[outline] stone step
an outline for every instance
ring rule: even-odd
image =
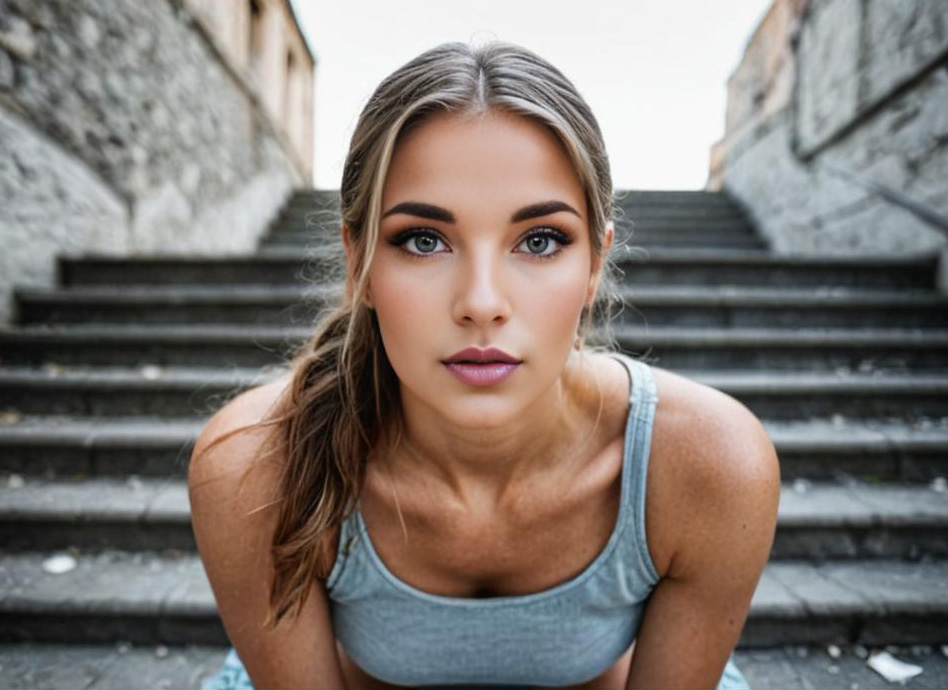
[[[183,479],[99,478],[71,481],[19,477],[15,482],[0,475],[0,534],[5,551],[46,551],[76,548],[83,550],[113,549],[130,550],[196,550],[190,523],[190,511],[187,486]],[[948,490],[926,486],[894,485],[873,485],[852,480],[847,483],[788,481],[782,485],[777,530],[770,560],[806,559],[829,560],[895,558],[917,560],[923,557],[948,557]]]
[[[24,415],[17,420],[0,425],[0,471],[28,476],[69,477],[77,478],[134,475],[146,477],[185,476],[194,440],[204,425],[205,418],[166,418],[146,417],[102,418]],[[832,421],[762,421],[779,455],[783,479],[844,480],[855,477],[868,480],[925,483],[948,475],[948,429],[942,421],[912,424],[852,421],[837,419]]]
[[[823,373],[735,372],[678,371],[683,375],[722,391],[739,400],[761,419],[771,421],[834,420],[877,420],[897,423],[922,422],[927,419],[948,418],[948,374],[870,372],[865,374],[844,371]]]
[[[812,373],[857,371],[863,373],[884,370],[905,373],[911,369],[948,372],[948,330],[862,328],[858,329],[814,328],[804,330],[788,328],[757,328],[633,327],[618,325],[612,329],[616,340],[621,349],[654,365],[670,369],[808,371]],[[602,340],[600,333],[593,333],[588,341],[599,344]]]
[[[42,687],[51,690],[124,690],[128,688],[197,688],[220,669],[229,650],[229,646],[193,645],[183,646],[145,645],[137,646],[127,642],[113,644],[11,643],[0,645],[0,687],[22,689]],[[922,667],[923,673],[905,684],[906,688],[948,688],[948,654],[943,647],[928,645],[888,645],[871,650],[860,645],[841,645],[832,657],[826,652],[830,647],[811,645],[764,648],[739,648],[734,653],[734,661],[751,688],[759,690],[786,690],[790,688],[854,688],[858,690],[888,690],[892,685],[868,666],[866,660],[871,651],[891,651],[897,659]]]
[[[78,553],[77,567],[65,573],[51,574],[43,571],[42,562],[50,554],[40,552],[7,554],[0,557],[0,641],[117,642],[183,644],[226,644],[227,640],[202,564],[196,554],[179,552],[136,552],[104,551],[92,554]]]
[[[703,190],[691,191],[669,190],[634,190],[622,189],[614,191],[618,205],[630,208],[658,205],[663,206],[691,206],[714,205],[733,207],[737,207],[735,200],[728,194],[724,192],[714,192]]]
[[[74,547],[84,551],[104,549],[196,551],[191,524],[187,485],[183,479],[130,478],[102,478],[74,481],[27,478],[22,482],[3,477],[0,483],[0,535],[6,551],[49,551]]]
[[[4,641],[88,642],[127,641],[137,644],[200,644],[223,645],[228,643],[201,561],[193,554],[105,551],[87,554],[79,553],[77,567],[63,574],[46,574],[41,565],[47,553],[17,553],[0,556],[0,638]],[[910,562],[879,560],[871,562],[831,562],[818,565],[800,561],[768,562],[752,601],[749,616],[740,639],[741,647],[766,647],[787,644],[942,644],[948,620],[948,562],[941,560]]]
[[[777,256],[762,250],[676,249],[654,248],[646,250],[626,247],[615,249],[616,264],[623,271],[622,282],[629,285],[701,285],[820,286],[898,288],[933,290],[936,283],[937,258],[932,256],[910,257],[819,257]],[[297,250],[262,250],[253,256],[226,258],[117,258],[88,256],[80,258],[60,258],[58,284],[62,286],[97,285],[261,285],[310,283],[319,280],[337,282],[341,280],[344,263],[328,249],[303,255]]]
[[[207,421],[203,418],[125,418],[117,420],[62,416],[24,416],[15,423],[0,424],[0,471],[17,473],[28,476],[88,477],[140,475],[154,477],[185,476],[194,441]]]
[[[0,410],[12,410],[31,415],[78,415],[99,417],[124,416],[205,416],[213,413],[229,399],[240,392],[275,379],[284,374],[284,369],[235,368],[231,369],[172,367],[115,368],[111,367],[54,367],[41,369],[22,367],[0,368]]]
[[[102,417],[163,415],[173,417],[211,414],[230,397],[248,388],[270,381],[287,373],[285,366],[270,369],[148,366],[136,368],[77,366],[53,366],[42,368],[19,366],[0,367],[0,409],[31,415],[78,415]],[[821,374],[754,372],[679,371],[675,372],[734,396],[764,420],[869,419],[908,421],[948,417],[948,374],[871,372],[867,374],[826,372]]]
[[[84,690],[173,689],[197,688],[221,668],[229,647],[208,645],[169,646],[165,645],[136,646],[123,640],[114,644],[66,643],[10,643],[0,645],[0,687],[19,690],[75,690],[80,687]]]
[[[627,221],[632,223],[633,237],[640,233],[663,233],[688,235],[692,234],[696,235],[705,234],[709,235],[728,234],[757,236],[756,229],[742,216],[738,215],[722,214],[718,216],[692,216],[648,215],[640,213],[631,216]]]
[[[746,224],[752,225],[747,215],[737,206],[733,204],[689,204],[685,205],[651,204],[630,205],[621,203],[617,206],[616,223],[621,224],[630,220],[635,221],[646,219],[666,219],[670,220],[687,219],[715,222],[730,219]]]
[[[898,660],[921,667],[923,673],[904,684],[904,688],[948,688],[948,645],[891,645],[867,647],[862,645],[833,645],[829,646],[802,645],[777,647],[766,649],[738,649],[734,655],[734,661],[751,688],[762,690],[786,690],[790,688],[832,688],[854,690],[889,690],[896,685],[874,671],[867,663],[870,654],[888,652]]]
[[[624,285],[618,290],[626,305],[615,321],[631,326],[690,326],[729,327],[752,326],[807,328],[873,327],[948,328],[948,297],[933,291],[877,290],[846,288],[771,288],[767,287]],[[15,293],[19,324],[53,323],[223,324],[298,325],[313,323],[320,309],[342,302],[341,283],[316,286],[261,285],[199,286],[84,286],[61,289],[17,289]]]
[[[674,326],[741,327],[841,328],[847,327],[910,328],[935,328],[948,326],[948,297],[933,291],[868,289],[840,287],[817,287],[697,286],[626,286],[619,290],[626,306],[618,318],[619,322],[630,325]]]
[[[335,284],[323,286],[283,285],[245,285],[205,287],[191,285],[173,286],[87,286],[48,290],[16,289],[17,320],[20,324],[55,323],[223,324],[248,323],[262,325],[301,325],[314,323],[319,311],[333,303],[340,303],[343,295],[341,287]]]
[[[318,189],[309,187],[302,187],[294,190],[290,196],[289,201],[305,199],[328,200],[339,201],[340,191],[338,188],[331,189],[325,188]]]
[[[180,258],[130,257],[120,258],[93,256],[78,258],[59,258],[57,284],[64,287],[81,286],[107,286],[124,285],[171,286],[190,285],[201,286],[242,284],[246,286],[307,285],[324,281],[337,282],[343,278],[344,256],[327,251],[305,254],[295,251],[264,252],[241,257],[196,257]]]
[[[670,369],[764,369],[820,372],[847,369],[858,371],[889,369],[903,372],[910,368],[948,371],[948,329],[836,329],[647,327],[641,328],[618,325],[613,330],[619,348],[633,355],[645,357],[648,363]],[[152,325],[98,324],[42,325],[0,329],[0,365],[21,365],[70,364],[136,366],[150,365],[229,366],[247,367],[281,364],[312,336],[312,328],[296,326],[214,325]],[[602,331],[594,331],[588,340],[589,344],[604,344]]]

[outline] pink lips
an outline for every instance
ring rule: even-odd
[[[470,347],[456,353],[446,360],[441,360],[455,376],[465,383],[476,386],[485,386],[494,385],[506,379],[523,361],[498,348],[492,347],[482,350],[476,347]]]
[[[464,383],[476,386],[488,386],[497,384],[504,380],[519,367],[519,363],[509,363],[494,362],[485,364],[465,363],[445,363],[450,372]]]

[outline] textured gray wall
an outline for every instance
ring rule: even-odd
[[[2,270],[0,274],[0,323],[10,319],[12,285],[51,285],[54,256],[92,252],[118,255],[224,253],[249,253],[286,196],[304,181],[245,85],[235,76],[184,7],[173,0],[0,0],[0,147],[4,160],[0,163]]]
[[[729,82],[727,135],[713,149],[710,188],[725,188],[747,207],[777,252],[812,254],[902,254],[933,253],[948,245],[948,238],[905,211],[830,173],[829,165],[890,187],[948,216],[948,2],[941,0],[778,0],[749,44],[745,56]]]

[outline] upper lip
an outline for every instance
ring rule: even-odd
[[[522,361],[497,348],[492,347],[482,350],[475,347],[470,347],[456,353],[442,362],[447,363],[452,363],[461,361],[484,362],[497,362],[517,364]]]

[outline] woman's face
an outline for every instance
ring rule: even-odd
[[[410,131],[396,148],[383,193],[380,235],[369,277],[367,301],[376,311],[385,351],[401,383],[403,404],[420,404],[464,428],[485,428],[512,423],[556,383],[570,356],[584,306],[595,291],[587,209],[583,189],[556,136],[526,118],[493,111],[484,117],[465,119],[442,112]],[[505,379],[491,385],[471,385],[455,375],[443,361],[467,347],[496,347],[521,361]],[[548,205],[534,218],[521,211],[537,204]]]

